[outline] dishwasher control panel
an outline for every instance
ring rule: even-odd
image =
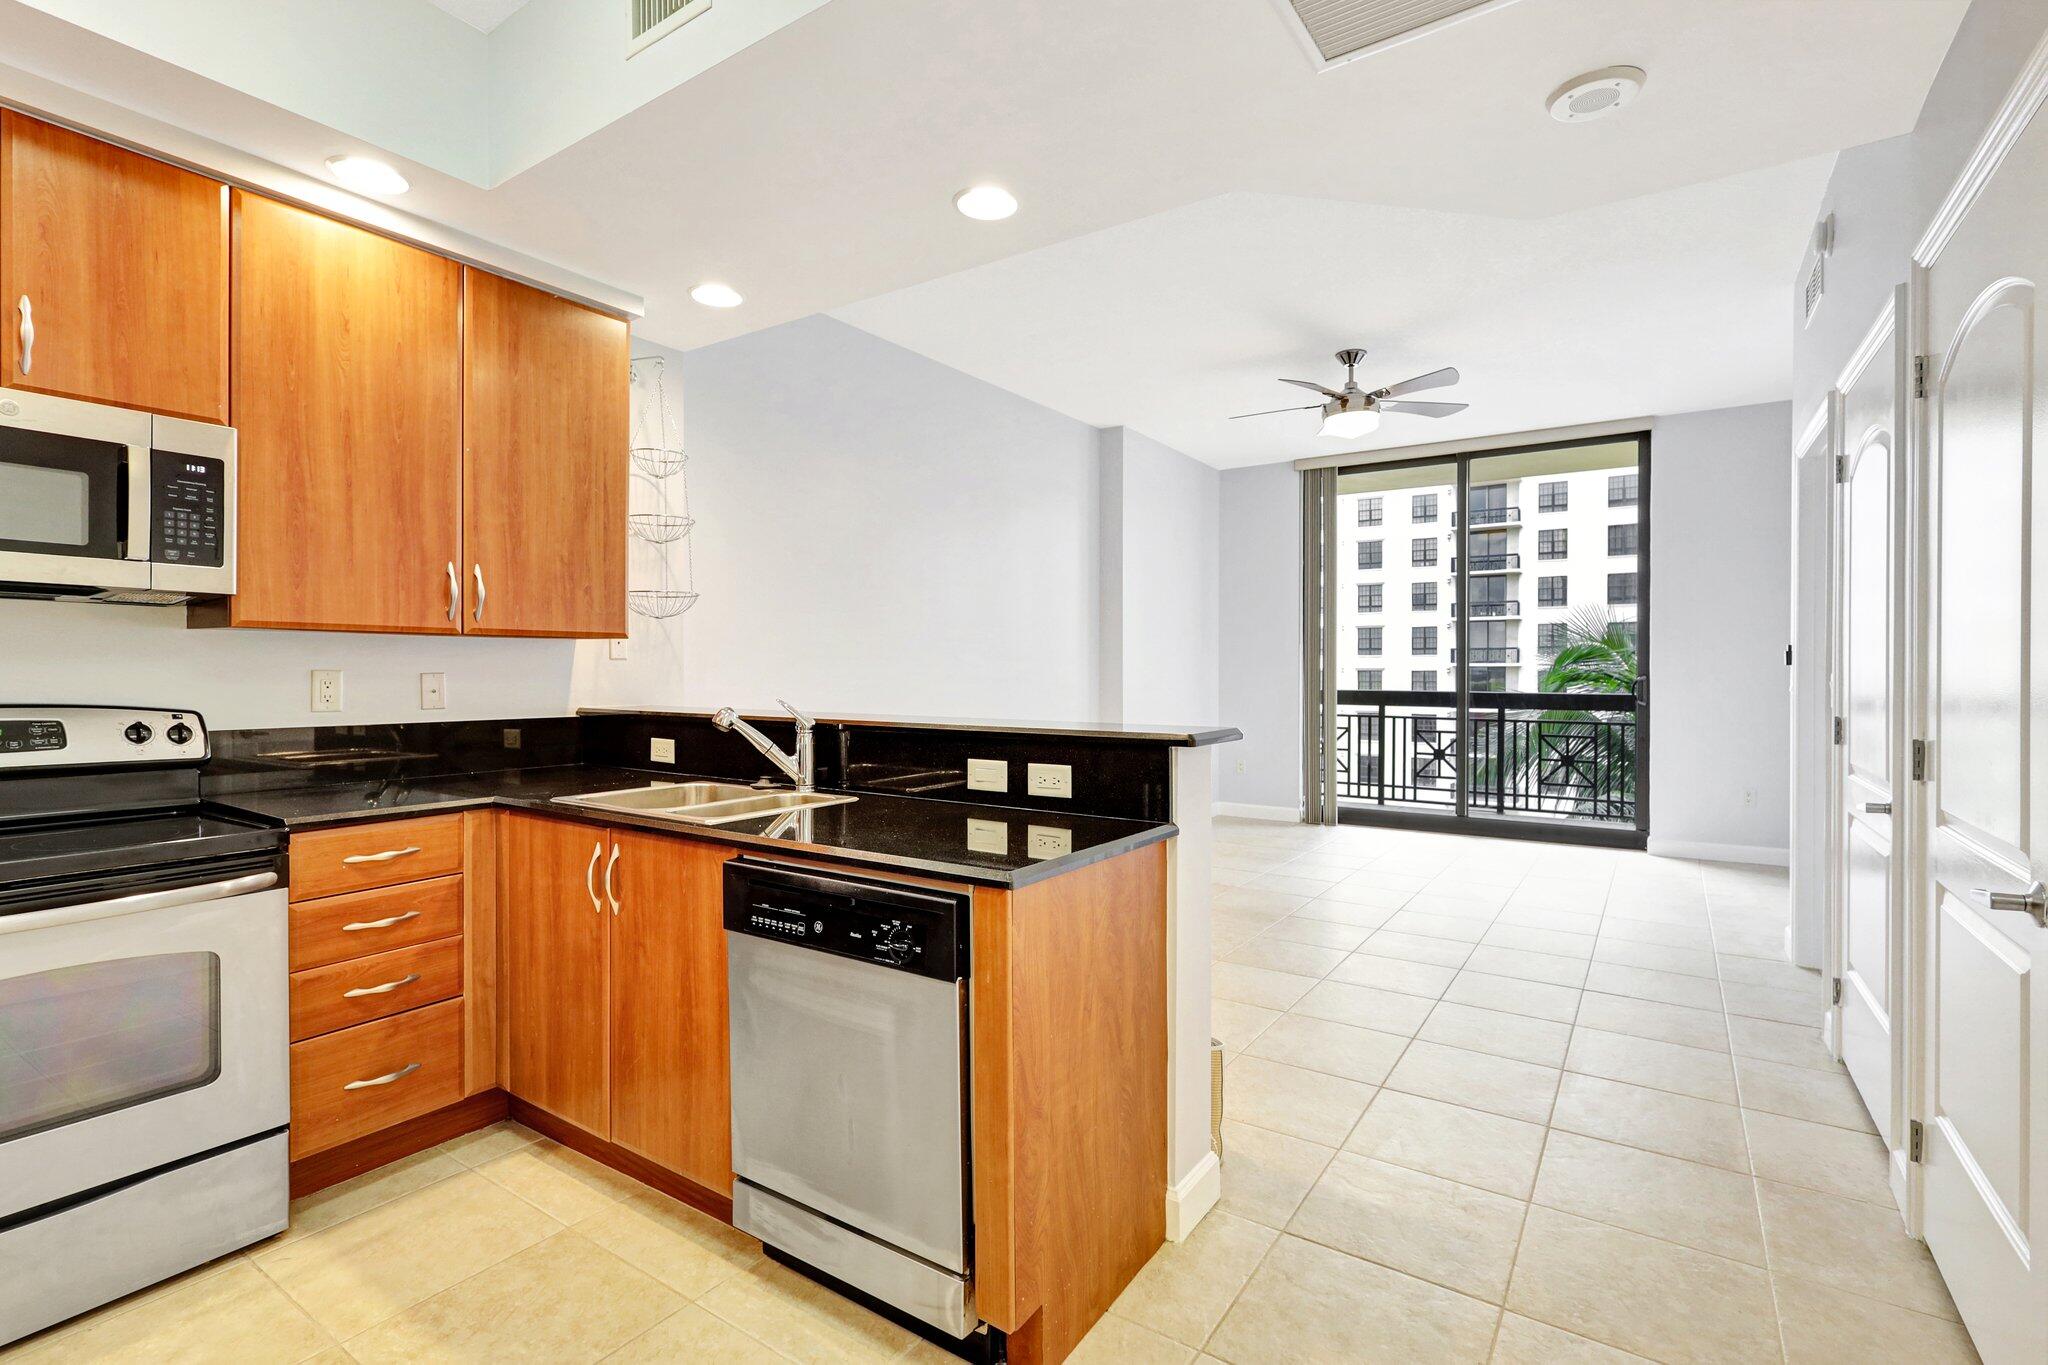
[[[966,973],[967,897],[913,886],[737,857],[725,869],[725,926],[728,931],[783,942],[941,980],[963,979]]]

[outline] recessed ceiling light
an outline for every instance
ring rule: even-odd
[[[716,308],[730,308],[739,306],[743,301],[743,296],[730,286],[717,282],[707,282],[697,286],[690,291],[691,297],[701,305]]]
[[[997,221],[1009,218],[1018,210],[1018,201],[1010,192],[996,185],[978,185],[962,191],[955,196],[954,203],[959,212],[972,219],[983,221]]]
[[[410,188],[409,181],[393,167],[378,159],[356,155],[338,155],[327,159],[326,165],[336,180],[346,187],[360,193],[375,195],[396,195],[406,193]]]
[[[1609,67],[1584,74],[1567,82],[1551,94],[1546,103],[1553,118],[1565,123],[1581,123],[1608,116],[1631,102],[1641,90],[1646,80],[1646,74],[1641,68],[1623,65]]]

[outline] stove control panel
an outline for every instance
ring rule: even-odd
[[[182,764],[195,766],[205,761],[209,752],[204,720],[195,712],[94,706],[0,707],[0,772],[28,769],[144,764]]]

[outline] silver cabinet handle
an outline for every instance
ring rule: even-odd
[[[399,988],[419,981],[422,977],[417,973],[411,973],[402,978],[375,986],[354,988],[343,992],[343,998],[355,998],[385,994]]]
[[[586,889],[595,910],[602,914],[603,907],[595,885],[595,871],[604,849],[604,843],[601,839],[594,846],[592,855],[586,870]]]
[[[341,861],[345,865],[352,865],[389,862],[400,857],[415,854],[423,850],[418,846],[408,846],[403,848],[387,850],[371,854],[357,854],[344,856]]]
[[[453,560],[446,564],[449,594],[449,602],[447,610],[447,619],[454,622],[458,616],[460,591],[457,569]]]
[[[1980,888],[1975,892],[1987,909],[2000,911],[2013,911],[2028,914],[2041,927],[2048,928],[2048,887],[2037,879],[2026,890],[2019,892],[1996,892]]]
[[[411,910],[376,921],[354,922],[342,926],[343,932],[354,932],[389,927],[420,916],[421,911]]]
[[[20,372],[26,377],[32,370],[35,333],[31,299],[26,295],[22,295],[17,303],[20,316],[19,333],[21,357]]]
[[[1868,802],[1863,805],[1865,813],[1873,815],[1891,815],[1894,807],[1890,801],[1885,802]]]
[[[483,574],[480,563],[472,565],[476,588],[476,602],[473,614],[476,623],[482,623],[485,604],[487,596]]]
[[[611,856],[607,863],[604,880],[605,894],[615,917],[619,914],[620,906],[614,886],[614,874],[621,850],[615,843],[612,850]]]
[[[392,1084],[421,1069],[422,1063],[412,1062],[394,1071],[378,1077],[349,1082],[342,1087],[346,1091],[352,1091]]]

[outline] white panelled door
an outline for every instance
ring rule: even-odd
[[[1926,459],[1929,676],[1924,723],[1932,747],[1926,803],[1927,869],[1916,903],[1925,939],[1924,1231],[1967,1326],[1987,1362],[2048,1362],[2048,979],[2048,929],[2026,894],[2048,874],[2048,632],[2035,641],[2031,618],[2048,603],[2048,549],[2036,540],[2048,526],[2048,466],[2035,463],[2048,435],[2048,373],[2041,354],[2048,258],[2048,118],[2020,107],[2003,124],[2011,140],[1982,149],[1965,184],[1982,184],[1957,221],[1954,199],[1917,255],[1926,272],[1929,356]]]
[[[1902,399],[1901,296],[1882,313],[1841,380],[1842,462],[1837,503],[1838,607],[1837,684],[1842,730],[1837,885],[1836,974],[1842,988],[1835,1023],[1839,1051],[1888,1149],[1899,1150],[1904,1116],[1897,1111],[1900,1035],[1894,1023],[1903,972],[1902,900],[1895,885],[1893,823],[1901,682],[1897,669],[1903,583],[1899,550]]]

